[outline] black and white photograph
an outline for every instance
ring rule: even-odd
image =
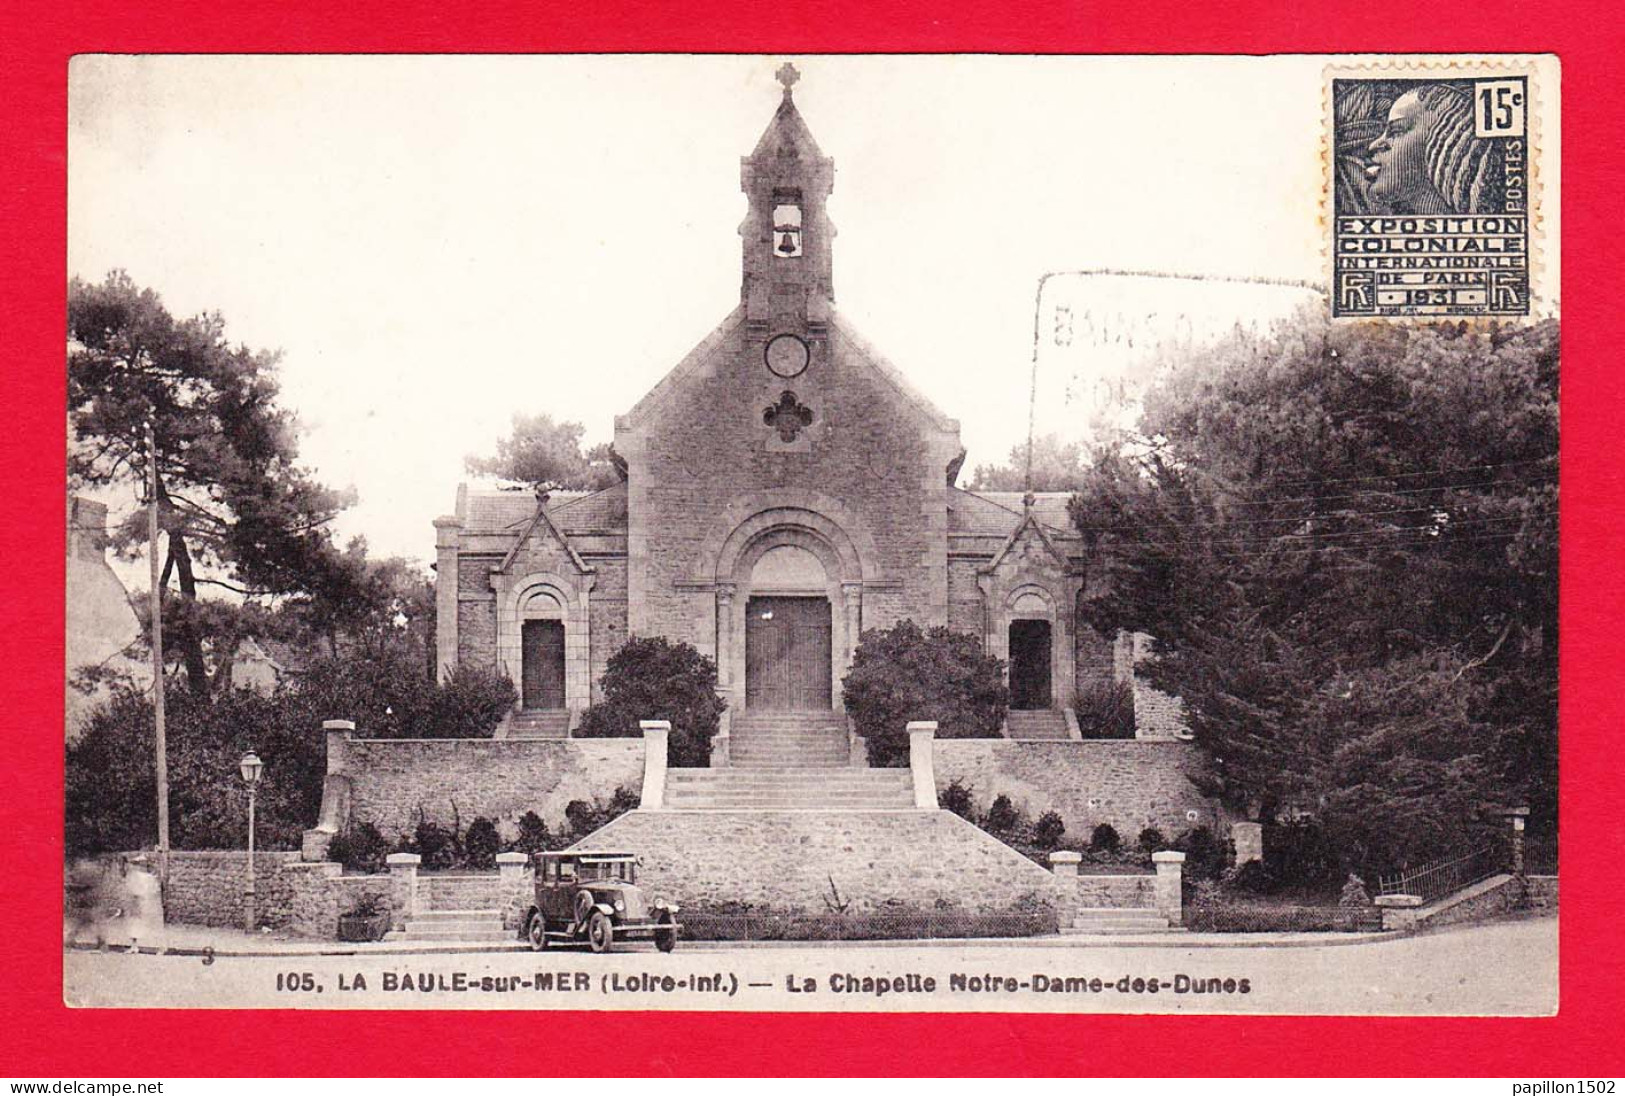
[[[1554,56],[127,55],[76,55],[68,75],[66,704],[62,1000],[72,1008],[1124,1013],[1546,1017],[1558,1011],[1559,64]]]

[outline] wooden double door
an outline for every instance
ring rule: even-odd
[[[762,596],[749,598],[746,607],[746,708],[790,710],[830,709],[832,699],[832,619],[830,602],[825,598],[807,597]]]
[[[531,620],[523,622],[521,631],[522,677],[521,699],[525,709],[560,709],[565,707],[565,635],[563,622],[556,620]]]

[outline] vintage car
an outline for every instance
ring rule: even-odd
[[[524,919],[524,934],[534,951],[555,944],[586,942],[594,952],[609,952],[616,940],[652,939],[661,952],[672,952],[677,939],[679,906],[658,898],[648,902],[636,882],[637,860],[634,854],[622,852],[548,852],[534,855],[534,902]]]

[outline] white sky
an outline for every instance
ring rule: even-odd
[[[93,280],[121,266],[181,316],[220,310],[232,341],[283,351],[283,400],[303,421],[302,457],[327,484],[356,487],[361,500],[338,524],[341,537],[365,533],[374,554],[432,558],[432,517],[451,510],[466,454],[491,450],[517,410],[583,422],[588,443],[612,438],[612,416],[627,409],[738,303],[742,196],[737,173],[780,99],[772,74],[784,57],[79,57],[70,70],[69,272]],[[961,420],[970,467],[998,460],[1025,436],[1035,281],[1047,269],[1108,268],[1324,281],[1320,219],[1323,58],[854,58],[800,57],[796,101],[825,154],[835,158],[836,306],[943,410]]]

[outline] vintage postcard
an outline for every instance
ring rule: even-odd
[[[80,56],[69,70],[67,686],[63,1000],[81,1008],[554,1009],[1550,1016],[1558,1009],[1557,727],[1559,63],[1551,56]]]

